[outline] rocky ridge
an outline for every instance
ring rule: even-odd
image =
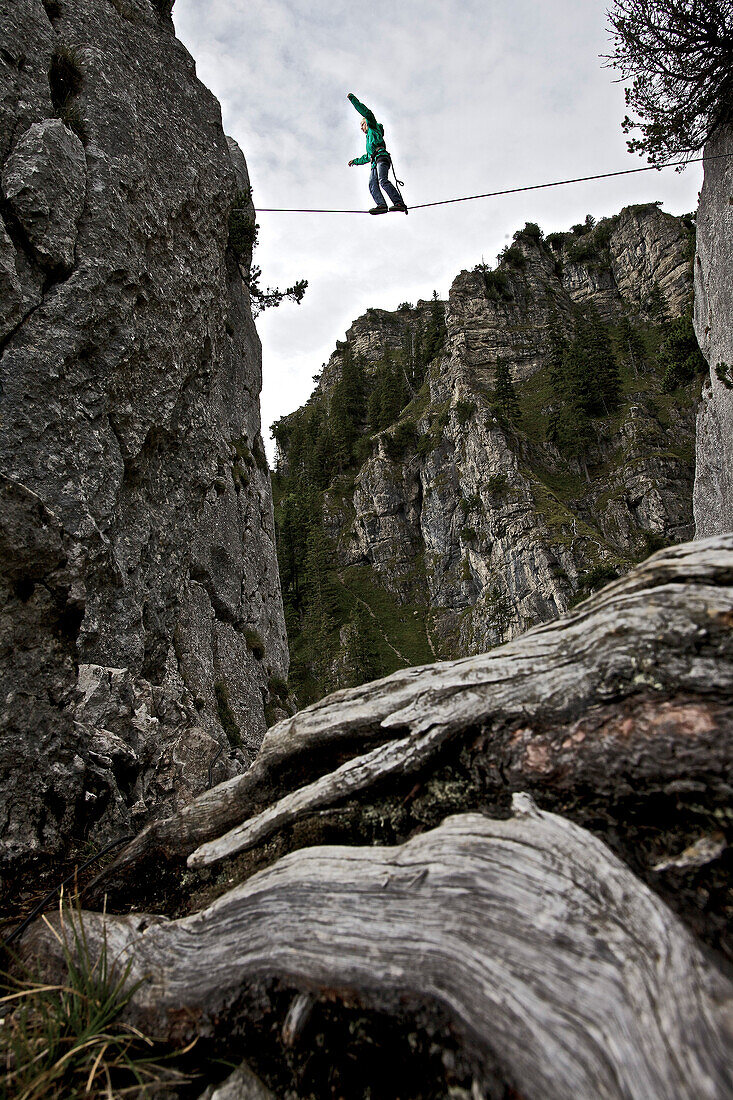
[[[174,34],[169,5],[161,0],[3,0],[0,114],[0,281],[2,285],[0,467],[3,612],[0,622],[3,714],[0,738],[0,832],[3,871],[67,854],[74,848],[138,826],[159,811],[182,805],[210,783],[240,772],[252,758],[277,707],[288,659],[276,562],[270,481],[259,428],[260,348],[243,279],[250,256],[228,246],[228,220],[235,198],[249,190],[245,158],[223,133],[219,103],[196,78],[194,62]]]
[[[698,214],[699,231],[695,267],[695,329],[701,348],[711,368],[704,387],[697,423],[697,443],[694,508],[697,537],[733,531],[733,301],[731,287],[731,272],[733,268],[733,156],[733,125],[720,127],[705,146],[705,155],[713,158],[706,163]]]
[[[380,673],[410,663],[479,652],[566,611],[577,599],[661,545],[691,536],[695,398],[690,390],[664,393],[656,358],[665,322],[689,309],[692,288],[691,255],[694,230],[690,219],[675,218],[651,204],[544,239],[534,226],[518,233],[494,272],[482,265],[455,278],[447,303],[423,302],[392,312],[371,309],[351,327],[329,361],[307,406],[274,427],[281,447],[277,497],[287,493],[299,471],[291,469],[293,439],[308,416],[333,417],[333,398],[348,361],[362,360],[368,391],[385,359],[406,363],[434,308],[444,311],[445,338],[418,391],[413,385],[393,426],[371,433],[366,425],[362,454],[324,488],[323,524],[335,550],[336,578],[354,600],[368,604],[377,634],[383,633]],[[578,318],[595,316],[608,330],[623,380],[619,408],[593,418],[583,451],[572,454],[548,439],[554,397],[548,384],[552,326],[567,341]],[[389,593],[413,627],[413,651],[402,649],[374,597],[375,586]],[[497,414],[495,395],[497,363],[508,367],[522,415],[518,425]],[[348,619],[339,641],[348,650],[350,631]],[[338,671],[330,687],[345,682]]]

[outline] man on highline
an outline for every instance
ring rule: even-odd
[[[377,122],[374,114],[350,92],[348,98],[357,111],[362,115],[361,128],[366,135],[366,155],[349,161],[349,166],[361,165],[371,161],[371,172],[369,184],[370,193],[376,204],[368,213],[375,215],[385,213],[389,210],[407,213],[407,208],[398,190],[388,179],[388,173],[391,163],[391,158],[386,148],[383,125]],[[383,188],[393,205],[389,208],[379,187]]]

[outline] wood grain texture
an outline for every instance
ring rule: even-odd
[[[722,1100],[733,1095],[730,1052],[733,1035],[733,986],[712,967],[679,921],[596,837],[558,816],[539,811],[527,796],[517,795],[511,820],[493,820],[473,813],[458,816],[396,848],[315,847],[292,853],[192,916],[176,921],[84,914],[88,942],[99,945],[104,929],[112,955],[132,962],[131,980],[147,977],[126,1010],[132,1022],[177,1039],[226,1027],[226,1012],[244,983],[272,975],[300,989],[332,996],[335,989],[375,1006],[396,995],[441,1003],[473,1046],[494,1053],[526,1100]],[[47,959],[59,948],[47,926],[38,924],[26,936],[25,949]]]
[[[200,846],[249,821],[239,835],[248,844],[310,809],[334,803],[379,778],[378,760],[386,761],[383,773],[421,768],[445,741],[464,731],[481,732],[484,752],[516,791],[538,778],[602,788],[611,773],[633,782],[648,772],[664,783],[686,774],[730,775],[733,683],[733,534],[665,549],[579,606],[572,614],[533,630],[490,653],[456,661],[402,670],[380,681],[333,694],[269,730],[251,770],[203,794],[174,817],[150,825],[122,852],[107,874],[123,878],[153,850],[168,859],[187,856]],[[194,862],[208,860],[219,848],[194,857]],[[383,755],[374,751],[389,744]]]

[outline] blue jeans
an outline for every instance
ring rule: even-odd
[[[398,190],[387,178],[391,162],[389,157],[381,157],[372,163],[369,185],[369,189],[376,205],[383,206],[387,205],[380,189],[380,184],[392,203],[401,203],[403,200]]]

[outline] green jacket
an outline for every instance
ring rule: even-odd
[[[359,158],[353,160],[353,165],[361,165],[375,160],[379,156],[388,156],[384,136],[384,126],[377,122],[373,113],[354,96],[351,92],[348,97],[355,109],[366,119],[368,126],[366,137],[366,154]]]

